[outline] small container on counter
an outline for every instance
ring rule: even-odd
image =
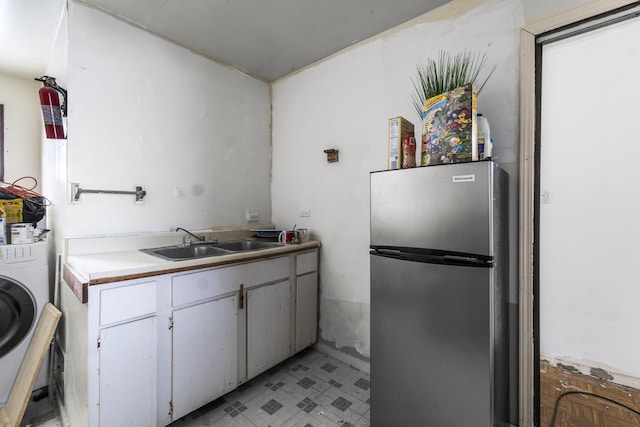
[[[35,238],[35,225],[32,223],[15,223],[9,225],[10,234],[9,237],[9,244],[22,244],[33,243]]]
[[[416,167],[416,140],[413,132],[409,132],[405,137],[402,144],[402,161],[401,168],[411,168]]]
[[[6,218],[0,217],[0,245],[4,245],[7,244],[7,235],[6,231],[7,229]]]

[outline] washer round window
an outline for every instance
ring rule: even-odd
[[[27,335],[33,324],[35,319],[35,302],[29,290],[17,282],[8,278],[0,276],[0,357],[2,357],[16,347],[24,338]]]

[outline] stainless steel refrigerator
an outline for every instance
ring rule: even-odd
[[[370,175],[371,207],[371,423],[373,427],[465,427],[502,426],[507,418],[506,296],[508,276],[507,174],[492,161],[483,161],[375,172]]]

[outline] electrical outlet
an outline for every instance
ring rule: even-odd
[[[248,222],[258,222],[259,220],[259,213],[253,212],[247,212],[246,217]]]
[[[310,217],[310,208],[301,208],[299,216],[302,217]]]

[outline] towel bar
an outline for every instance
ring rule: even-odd
[[[72,183],[72,202],[79,202],[81,194],[85,193],[100,194],[118,194],[135,195],[136,197],[135,202],[138,204],[142,204],[146,193],[142,186],[136,186],[134,191],[105,190],[87,189],[80,188],[79,183]]]

